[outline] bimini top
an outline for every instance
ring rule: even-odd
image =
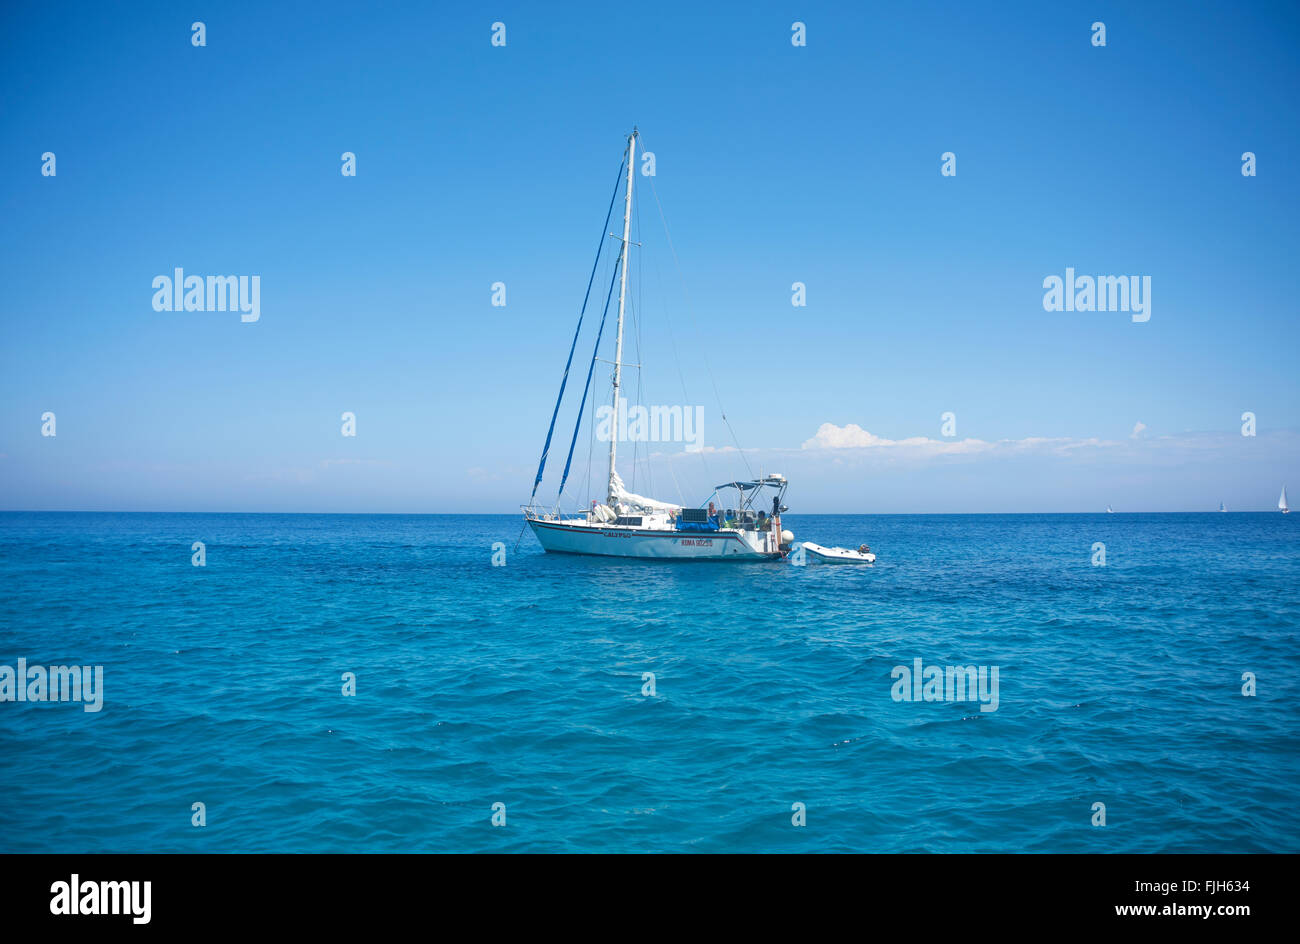
[[[787,484],[785,477],[779,474],[772,474],[758,480],[738,481],[725,483],[715,486],[715,490],[734,487],[742,491],[752,489],[771,486],[781,486]]]

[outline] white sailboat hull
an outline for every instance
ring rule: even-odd
[[[764,560],[782,557],[777,541],[768,532],[746,532],[728,529],[714,532],[681,532],[673,530],[654,530],[612,525],[607,526],[529,519],[528,523],[546,552],[633,558],[699,560]]]

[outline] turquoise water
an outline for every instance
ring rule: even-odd
[[[83,851],[1300,851],[1299,515],[786,516],[795,536],[828,544],[872,544],[877,566],[641,562],[545,555],[515,517],[0,513],[0,665],[102,664],[104,709],[91,714],[72,704],[0,703],[0,851]],[[986,713],[974,702],[894,701],[892,668],[923,664],[998,666],[999,707]],[[1257,673],[1258,695],[1242,697],[1242,672]],[[206,567],[191,566],[192,542],[206,542]],[[193,803],[206,804],[206,827],[191,826]],[[806,827],[791,825],[793,803],[806,804]],[[495,541],[506,543],[506,566],[491,566]],[[1091,826],[1095,802],[1106,804],[1106,827]],[[342,673],[356,673],[356,696],[344,697]],[[1106,567],[1092,566],[1094,542],[1105,543]],[[490,825],[496,802],[505,804],[506,826]],[[644,672],[655,672],[655,696],[642,695]]]

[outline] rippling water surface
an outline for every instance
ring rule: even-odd
[[[91,714],[69,704],[0,703],[0,851],[1300,851],[1300,665],[1300,518],[1275,514],[940,516],[786,516],[796,536],[828,544],[870,543],[881,557],[875,567],[641,562],[545,555],[515,517],[0,513],[0,665],[103,664],[104,710]],[[895,702],[891,670],[919,658],[926,664],[998,666],[999,706],[987,713],[974,702]],[[192,542],[206,542],[206,567],[191,566]],[[490,566],[494,541],[507,544],[507,566]],[[1242,697],[1243,672],[1257,673],[1258,695]],[[207,827],[191,826],[193,803],[206,803]],[[793,803],[806,803],[806,827],[791,826]],[[342,696],[342,673],[356,673],[356,697]],[[1090,825],[1095,802],[1106,804],[1106,827]],[[1105,543],[1106,567],[1092,566],[1094,542]],[[656,696],[641,695],[645,672],[656,674]],[[490,825],[496,802],[506,806],[506,827]]]

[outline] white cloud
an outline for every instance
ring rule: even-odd
[[[955,440],[935,440],[924,437],[911,437],[900,440],[892,440],[877,436],[855,424],[848,424],[842,427],[829,423],[823,423],[812,438],[802,444],[801,449],[867,449],[901,447],[940,453],[981,451],[991,445],[985,441],[973,439]]]
[[[1148,428],[1145,424],[1140,421],[1138,421],[1135,425],[1130,435],[1130,438],[1135,439],[1139,438],[1142,432]]]
[[[874,435],[856,424],[848,424],[841,427],[831,423],[823,423],[812,438],[802,443],[801,450],[855,450],[874,451],[884,454],[921,458],[940,455],[968,455],[980,453],[1018,453],[1035,452],[1067,455],[1078,449],[1115,446],[1120,444],[1095,438],[1079,439],[1064,437],[1032,437],[987,441],[978,439],[944,440],[916,437],[894,440]]]

